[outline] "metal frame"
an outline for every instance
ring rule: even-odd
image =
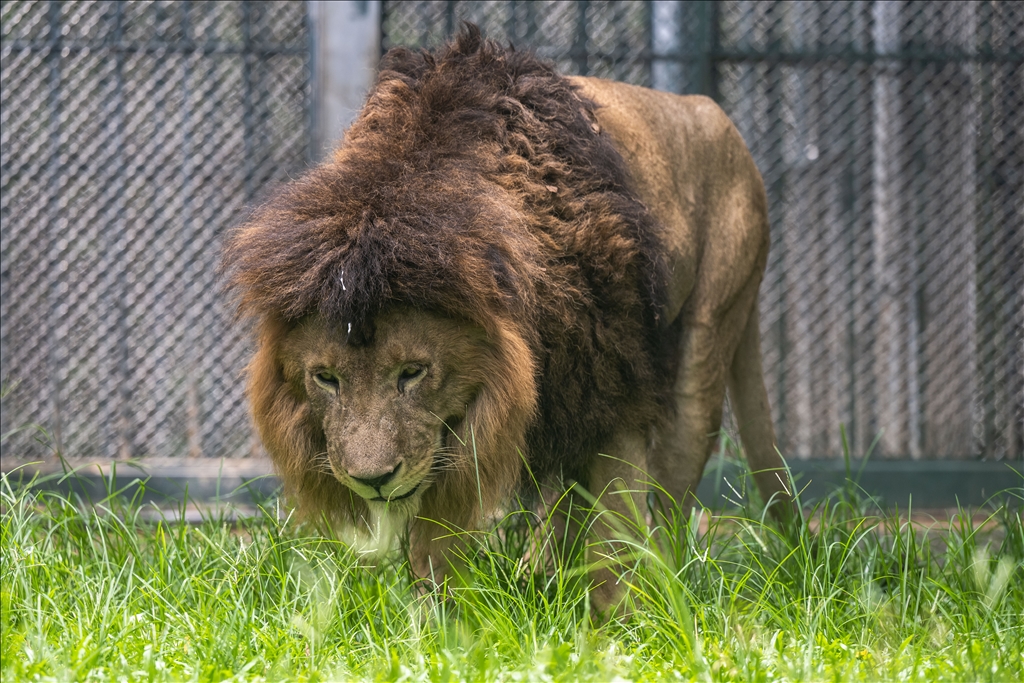
[[[900,461],[890,462],[818,460],[788,463],[805,507],[850,491],[863,499],[872,498],[879,510],[925,510],[1006,505],[1019,508],[1024,502],[1024,463],[941,461],[929,463]],[[187,499],[200,504],[221,503],[244,508],[274,500],[282,486],[265,460],[186,460],[167,458],[143,462],[55,463],[29,465],[8,475],[15,481],[30,483],[35,477],[39,488],[80,496],[85,501],[100,502],[114,490],[128,499],[138,495],[143,502],[172,507]],[[707,507],[717,510],[739,507],[754,487],[745,468],[737,462],[714,459],[708,464],[696,496]]]

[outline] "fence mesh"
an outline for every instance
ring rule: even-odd
[[[246,343],[218,295],[217,268],[222,234],[265,187],[306,166],[309,141],[309,49],[304,4],[286,2],[53,2],[3,2],[0,41],[2,112],[0,116],[0,219],[2,223],[2,370],[6,391],[2,414],[3,432],[34,422],[45,425],[65,455],[100,458],[163,455],[240,456],[252,451],[253,438],[240,383]],[[48,450],[27,430],[4,440],[4,457],[40,457]]]
[[[865,453],[876,438],[879,457],[945,458],[1024,458],[1024,4],[1006,2],[721,2],[383,2],[382,45],[435,46],[464,19],[476,22],[492,37],[534,49],[566,73],[601,76],[676,92],[709,94],[723,105],[751,148],[768,188],[774,240],[761,303],[766,375],[782,452],[790,457],[837,456],[842,424],[855,454]],[[34,422],[47,426],[65,454],[89,457],[168,455],[244,456],[256,448],[240,388],[247,343],[219,300],[216,271],[221,235],[263,190],[306,166],[310,141],[309,39],[304,4],[284,2],[53,2],[0,4],[0,217],[2,316],[0,371],[11,391],[2,404],[2,432]],[[26,430],[3,440],[3,456],[39,457],[47,451]]]
[[[854,455],[866,453],[877,437],[876,456],[906,458],[1021,458],[1024,448],[1024,4],[1007,2],[770,2],[385,2],[382,45],[435,45],[464,19],[478,23],[491,37],[534,49],[567,73],[606,77],[676,92],[710,94],[725,108],[749,145],[766,182],[773,228],[772,247],[761,302],[766,377],[782,452],[789,457],[835,456],[841,452],[840,424],[846,428]]]

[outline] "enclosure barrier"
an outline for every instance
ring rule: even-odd
[[[35,422],[45,427],[50,437],[40,443],[34,430],[22,431],[3,442],[4,458],[45,458],[53,447],[73,458],[116,458],[159,456],[243,456],[257,450],[241,386],[248,341],[225,302],[217,275],[222,236],[267,189],[305,169],[309,151],[309,48],[304,4],[286,2],[6,2],[0,5],[3,107],[0,122],[0,219],[2,223],[2,341],[0,367],[6,386],[1,420],[4,432]]]
[[[893,459],[1000,460],[1024,458],[1024,4],[1011,2],[769,2],[383,2],[381,45],[436,46],[466,18],[493,38],[536,50],[565,73],[593,75],[716,99],[732,117],[766,179],[773,233],[761,304],[765,366],[781,451],[790,459],[839,456],[841,424],[846,427],[851,454]],[[3,400],[2,432],[39,422],[50,437],[26,429],[4,440],[3,459],[48,457],[52,446],[74,458],[243,457],[259,452],[243,402],[242,377],[248,343],[219,292],[217,257],[223,235],[268,188],[302,171],[310,160],[310,48],[305,5],[285,2],[52,2],[2,3],[0,150],[2,329],[0,372],[12,388]]]
[[[768,269],[761,291],[761,325],[767,383],[782,452],[791,458],[834,457],[842,452],[840,425],[845,425],[853,454],[864,455],[876,441],[873,457],[925,459],[1018,459],[1024,456],[1024,4],[1007,2],[769,2],[384,2],[382,49],[398,45],[437,45],[464,20],[475,22],[492,38],[535,49],[563,72],[614,79],[669,91],[710,95],[725,108],[749,146],[766,182],[773,233]]]

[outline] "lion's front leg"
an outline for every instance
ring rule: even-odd
[[[589,471],[588,490],[596,498],[589,524],[591,541],[588,545],[587,559],[591,567],[591,602],[597,614],[603,617],[624,612],[627,583],[637,560],[632,550],[636,546],[629,541],[635,539],[646,525],[649,479],[646,471],[647,459],[647,437],[638,434],[620,433],[615,436],[605,452],[596,456]]]
[[[410,567],[421,588],[427,590],[443,588],[452,580],[458,578],[465,570],[467,554],[465,532],[447,523],[417,516],[410,525],[409,538],[409,557]]]

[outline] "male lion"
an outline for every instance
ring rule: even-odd
[[[249,369],[249,395],[259,432],[288,491],[303,513],[346,527],[382,524],[408,528],[412,566],[423,577],[438,571],[454,530],[477,526],[515,490],[527,470],[541,482],[559,477],[578,481],[594,493],[622,487],[634,496],[608,496],[607,507],[620,510],[642,503],[649,477],[677,501],[689,507],[717,433],[728,386],[748,459],[764,500],[787,498],[761,371],[757,298],[769,244],[764,185],[742,140],[724,113],[707,97],[683,97],[593,78],[565,78],[530,54],[501,48],[467,25],[452,43],[433,53],[394,49],[387,54],[366,105],[332,158],[284,187],[231,238],[225,258],[241,308],[258,325],[258,347]],[[594,599],[607,605],[616,593],[610,582]]]

